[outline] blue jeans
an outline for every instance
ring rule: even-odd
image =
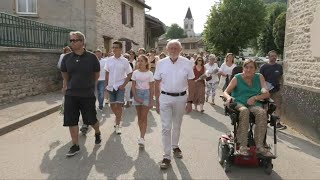
[[[105,85],[105,81],[103,80],[99,80],[97,83],[97,97],[99,104],[99,108],[103,108],[104,97]]]

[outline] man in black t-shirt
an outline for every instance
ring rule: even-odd
[[[283,69],[281,65],[276,63],[277,57],[278,56],[276,51],[273,50],[268,53],[269,59],[269,63],[265,64],[260,68],[260,72],[264,77],[267,83],[269,90],[271,98],[274,100],[277,107],[275,114],[279,117],[280,117],[282,100],[280,88],[280,82],[282,79],[283,73]],[[275,126],[279,129],[284,129],[287,127],[280,123],[280,118]]]
[[[61,66],[61,71],[64,79],[62,91],[65,95],[64,110],[64,122],[63,126],[68,126],[70,131],[71,136],[73,145],[67,154],[67,156],[72,156],[78,153],[80,149],[78,142],[78,137],[79,129],[78,124],[80,113],[81,113],[84,123],[90,125],[94,128],[95,132],[95,143],[100,145],[101,141],[101,134],[99,128],[99,122],[97,121],[96,114],[95,104],[96,100],[94,91],[95,89],[95,82],[99,79],[100,66],[99,62],[95,54],[89,52],[84,49],[85,37],[81,32],[78,31],[74,32],[70,32],[70,41],[73,52],[65,55],[62,61]]]

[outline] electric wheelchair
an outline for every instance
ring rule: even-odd
[[[237,138],[236,134],[239,124],[239,112],[235,108],[237,103],[231,102],[229,106],[224,107],[225,111],[225,115],[230,117],[233,127],[233,131],[227,134],[222,135],[219,139],[218,150],[218,156],[219,162],[223,167],[225,172],[230,172],[231,166],[233,165],[263,167],[266,174],[271,174],[273,169],[272,159],[276,159],[277,155],[276,148],[277,141],[276,132],[276,122],[278,118],[272,114],[276,110],[276,106],[272,99],[265,99],[262,103],[267,112],[268,120],[268,124],[273,127],[273,144],[274,149],[273,156],[263,156],[256,153],[256,144],[255,146],[253,127],[255,123],[255,116],[250,112],[249,120],[248,143],[249,152],[250,156],[244,156],[236,153],[239,149],[239,145],[237,142]],[[266,144],[267,131],[264,140],[264,145],[267,149],[271,150],[271,146]],[[242,68],[236,67],[233,72],[233,74],[237,74],[237,72],[242,72]],[[225,103],[228,100],[224,97],[220,96]]]

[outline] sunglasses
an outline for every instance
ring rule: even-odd
[[[70,39],[69,41],[71,42],[69,43],[82,41],[81,39]]]
[[[120,49],[120,47],[111,47],[114,49]]]

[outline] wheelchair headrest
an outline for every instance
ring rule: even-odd
[[[233,68],[232,73],[230,80],[237,74],[244,72],[243,71],[243,67],[239,66],[235,66],[237,67]]]

